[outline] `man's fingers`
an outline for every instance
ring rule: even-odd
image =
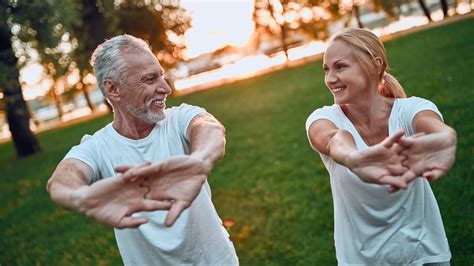
[[[387,148],[390,148],[394,143],[398,142],[405,133],[405,130],[402,130],[393,135],[391,136],[390,136],[383,141],[383,145]]]
[[[189,205],[185,204],[185,203],[180,201],[176,201],[172,206],[168,213],[165,221],[165,225],[168,227],[171,227],[178,218],[180,215]]]
[[[118,165],[120,166],[116,166],[114,169],[116,173],[124,173],[135,166],[136,165]]]
[[[113,227],[120,229],[127,228],[135,228],[142,224],[146,223],[149,221],[144,217],[138,217],[126,216],[122,218],[118,224]]]
[[[136,172],[140,170],[138,169],[142,169],[147,167],[152,163],[148,161],[145,161],[145,162],[138,165],[136,165],[129,169],[121,175],[121,177],[123,180],[132,182],[143,176],[141,176],[137,175]],[[119,166],[115,168],[119,168],[121,171],[120,167],[122,166]],[[129,166],[125,166],[123,168],[127,167]]]
[[[133,208],[132,212],[145,211],[165,210],[169,210],[172,206],[172,204],[170,201],[164,200],[143,199],[143,200],[140,204]]]
[[[156,175],[160,172],[162,168],[162,164],[160,163],[156,163],[158,164],[149,165],[141,168],[134,171],[134,175],[137,177],[143,177],[147,176]]]

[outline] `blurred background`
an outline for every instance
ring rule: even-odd
[[[204,107],[226,126],[226,155],[214,168],[208,179],[212,187],[213,201],[234,243],[242,265],[335,265],[332,200],[328,174],[319,157],[309,146],[304,127],[306,118],[316,108],[334,103],[332,97],[325,87],[321,60],[326,41],[336,31],[345,27],[361,27],[370,29],[383,38],[391,71],[409,94],[433,100],[443,114],[445,122],[458,132],[457,164],[444,178],[431,184],[439,205],[453,256],[452,265],[474,265],[474,177],[474,115],[470,108],[474,103],[474,16],[472,0],[229,0],[0,0],[0,265],[122,265],[112,230],[78,214],[61,209],[51,202],[44,186],[58,163],[72,146],[77,145],[84,134],[91,134],[111,121],[112,115],[96,85],[89,60],[93,50],[106,39],[124,33],[141,37],[149,42],[166,72],[166,79],[174,90],[166,106],[175,106],[183,102]]]
[[[91,54],[95,47],[106,39],[119,34],[126,33],[143,38],[149,42],[166,71],[168,81],[177,95],[185,94],[317,59],[324,48],[324,42],[337,30],[344,27],[364,27],[372,30],[380,36],[384,36],[451,17],[472,12],[472,0],[395,0],[391,1],[375,0],[301,0],[297,1],[255,0],[86,0],[17,1],[2,0],[0,6],[1,25],[0,92],[0,139],[9,139],[12,134],[24,142],[15,142],[20,156],[34,153],[36,149],[21,151],[21,144],[34,148],[34,136],[28,132],[28,127],[35,131],[50,128],[60,123],[108,110],[103,98],[96,85],[89,62]]]

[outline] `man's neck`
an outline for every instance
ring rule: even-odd
[[[117,132],[121,135],[130,139],[139,140],[137,139],[142,139],[148,136],[153,129],[157,123],[149,123],[134,117],[129,114],[127,118],[122,114],[114,113],[114,119],[112,125]]]

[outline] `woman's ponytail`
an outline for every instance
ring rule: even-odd
[[[405,98],[407,97],[405,92],[403,88],[396,78],[390,74],[386,72],[385,71],[382,77],[381,76],[381,81],[379,85],[379,92],[382,96],[394,98]]]

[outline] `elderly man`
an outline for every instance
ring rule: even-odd
[[[121,35],[111,39],[98,46],[91,59],[99,88],[113,107],[114,121],[93,134],[84,136],[80,144],[72,148],[54,172],[47,185],[51,198],[62,207],[80,212],[106,225],[114,227],[117,243],[125,265],[180,265],[185,264],[208,265],[237,265],[238,261],[234,248],[211,201],[210,189],[206,179],[215,163],[224,155],[225,133],[223,126],[211,115],[201,108],[185,104],[165,110],[165,100],[172,91],[164,79],[163,70],[147,43],[130,35]]]

